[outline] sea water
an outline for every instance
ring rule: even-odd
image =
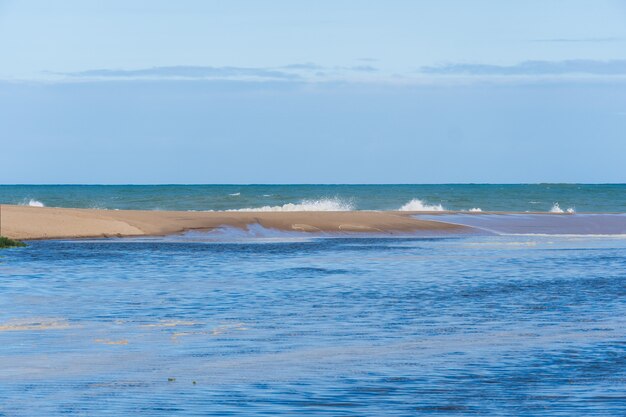
[[[257,210],[272,211],[303,210],[307,211],[328,210],[401,210],[422,211],[439,210],[549,212],[569,211],[582,212],[626,212],[626,184],[527,184],[505,185],[471,184],[450,184],[446,185],[147,185],[0,185],[0,203],[39,206],[114,209],[169,210]]]
[[[239,210],[392,209],[464,210],[468,213],[415,214],[419,218],[462,224],[471,227],[461,234],[389,236],[284,232],[251,225],[245,230],[225,228],[161,237],[34,241],[26,248],[0,251],[0,416],[112,416],[138,415],[157,416],[257,415],[402,416],[427,415],[613,416],[626,414],[626,222],[623,185],[445,185],[437,186],[0,186],[0,202],[16,204],[121,209]],[[574,207],[576,214],[475,214],[468,210],[553,212]]]
[[[626,239],[620,236],[484,234],[426,238],[326,237],[273,233],[264,236],[220,233],[158,238],[29,242],[29,247],[0,252],[0,416],[166,416],[251,415],[407,416],[424,415],[613,416],[626,414]]]

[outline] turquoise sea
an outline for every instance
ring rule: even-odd
[[[242,209],[268,206],[268,210],[310,209],[314,205],[348,205],[354,209],[398,209],[410,202],[456,210],[551,211],[558,202],[560,209],[574,208],[577,214],[558,216],[539,214],[437,214],[435,219],[471,225],[473,231],[459,235],[386,237],[295,233],[255,229],[243,232],[228,229],[162,237],[34,241],[26,248],[0,251],[0,416],[289,416],[312,415],[341,416],[614,416],[626,413],[626,185],[219,186],[0,186],[0,202],[51,206],[197,210]]]
[[[439,208],[450,210],[517,211],[545,212],[550,210],[557,204],[563,210],[570,208],[578,212],[626,212],[626,184],[530,184],[500,185],[451,184],[447,185],[147,185],[0,185],[0,203],[68,207],[116,209],[171,210],[223,210],[256,209],[283,210],[287,209],[314,210],[385,210]]]

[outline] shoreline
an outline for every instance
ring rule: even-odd
[[[353,233],[379,233],[384,235],[423,231],[442,233],[455,233],[469,231],[470,227],[433,220],[414,219],[414,214],[438,214],[438,212],[358,211],[306,211],[262,212],[228,212],[224,211],[202,212],[175,211],[112,210],[18,206],[14,205],[2,205],[2,235],[12,239],[29,240],[116,237],[164,236],[183,233],[192,230],[208,231],[224,227],[230,227],[246,230],[249,225],[259,225],[265,228],[283,231]]]

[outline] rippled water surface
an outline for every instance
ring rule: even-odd
[[[626,212],[626,184],[440,184],[364,185],[0,185],[0,203],[38,206],[111,209],[171,210],[225,210],[260,209],[277,211],[286,210],[396,210],[425,211],[441,209],[452,210],[513,211],[545,212],[553,210],[584,212]]]
[[[468,236],[456,238],[387,238],[273,239],[224,242],[169,240],[33,241],[28,248],[0,251],[0,416],[112,415],[123,416],[288,415],[371,416],[394,415],[625,415],[626,406],[626,240],[617,237],[496,236]]]

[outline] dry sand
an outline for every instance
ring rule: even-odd
[[[339,212],[208,212],[107,210],[35,207],[2,205],[1,234],[14,239],[85,238],[90,237],[125,236],[154,236],[180,233],[189,230],[207,230],[227,226],[244,229],[249,225],[257,224],[267,228],[290,231],[317,232],[350,232],[383,233],[387,234],[417,231],[456,232],[463,231],[465,227],[440,222],[414,219],[409,212],[361,211]]]

